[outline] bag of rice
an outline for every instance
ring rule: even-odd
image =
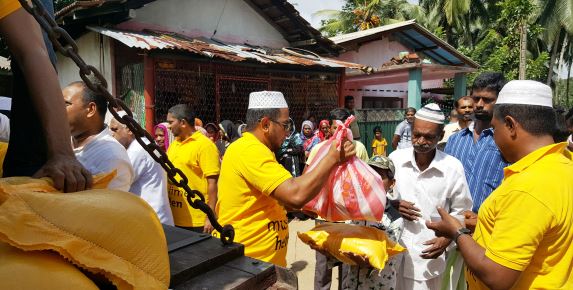
[[[379,270],[383,269],[389,257],[396,255],[405,251],[403,247],[387,238],[386,234],[384,231],[371,227],[337,223],[327,223],[318,225],[311,230],[303,233],[298,233],[299,238],[310,247],[323,253],[327,253],[344,263],[351,265],[367,265]]]

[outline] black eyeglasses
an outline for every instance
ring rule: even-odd
[[[271,122],[281,125],[285,131],[289,131],[289,133],[292,129],[292,122],[288,121],[286,123],[282,123],[271,119],[269,119]]]

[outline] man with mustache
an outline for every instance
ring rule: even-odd
[[[532,80],[513,80],[503,87],[495,106],[492,124],[495,130],[495,141],[503,155],[512,165],[504,168],[504,179],[500,186],[488,197],[480,208],[478,225],[472,238],[460,222],[439,209],[441,221],[427,223],[428,228],[435,230],[438,235],[448,237],[455,241],[466,265],[465,278],[469,289],[475,290],[498,289],[573,289],[573,218],[573,162],[564,142],[555,144],[553,135],[556,129],[556,117],[553,107],[553,93],[549,86]]]
[[[444,151],[448,154],[460,160],[463,165],[473,202],[473,210],[466,213],[466,225],[470,230],[476,226],[478,210],[483,202],[499,185],[503,178],[503,168],[509,165],[502,157],[493,137],[494,131],[491,125],[493,110],[498,95],[505,83],[505,79],[501,73],[487,72],[478,76],[473,83],[471,97],[475,103],[474,116],[475,120],[471,125],[455,134],[449,138]]]
[[[448,141],[449,137],[463,129],[467,128],[471,123],[474,110],[474,103],[473,99],[469,96],[464,96],[454,102],[455,108],[452,112],[456,111],[457,119],[458,120],[452,121],[444,127],[444,135],[440,142],[440,143],[444,143]]]
[[[436,206],[445,208],[448,213],[463,217],[463,212],[472,208],[472,202],[462,166],[460,161],[436,149],[442,133],[445,118],[438,105],[434,104],[429,104],[416,112],[412,127],[412,147],[394,151],[389,157],[395,165],[396,175],[395,195],[401,199],[393,204],[404,218],[404,229],[400,242],[408,251],[404,254],[401,268],[398,272],[398,284],[397,289],[414,289],[418,290],[431,289],[440,289],[442,277],[446,264],[444,252],[451,243],[451,239],[435,236],[434,232],[426,228],[425,221],[430,220],[432,216],[437,216]]]

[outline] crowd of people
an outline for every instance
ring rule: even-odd
[[[571,128],[572,114],[559,118],[552,105],[550,88],[535,81],[512,81],[507,84],[500,73],[484,73],[476,78],[470,95],[456,101],[457,118],[446,124],[446,117],[437,104],[431,103],[419,109],[407,108],[404,122],[398,124],[391,145],[384,139],[380,127],[374,127],[371,156],[358,138],[344,141],[339,152],[333,144],[323,160],[314,160],[318,151],[335,132],[339,124],[351,117],[351,104],[331,111],[328,118],[317,123],[306,119],[297,130],[289,114],[288,105],[280,92],[254,92],[250,94],[245,124],[237,124],[228,120],[204,125],[189,105],[181,104],[171,107],[164,122],[154,127],[155,142],[187,177],[189,186],[201,192],[221,223],[234,225],[236,233],[235,241],[245,244],[245,255],[286,267],[286,254],[289,237],[288,225],[292,218],[314,218],[317,224],[329,222],[299,210],[317,195],[326,182],[333,168],[355,156],[368,164],[382,177],[388,201],[383,220],[376,222],[348,221],[350,223],[377,227],[408,250],[391,259],[380,273],[364,267],[344,265],[323,253],[316,252],[315,289],[330,289],[333,267],[340,266],[342,289],[467,289],[507,289],[514,285],[519,289],[539,288],[566,289],[573,286],[571,272],[573,233],[573,172],[571,136],[558,131]],[[218,235],[204,213],[188,205],[185,191],[167,180],[165,172],[146,153],[126,126],[113,118],[106,124],[106,103],[104,98],[91,90],[82,82],[73,82],[63,90],[74,153],[81,164],[93,174],[112,171],[117,173],[108,187],[137,194],[152,206],[162,223],[193,231]],[[318,161],[317,169],[305,173],[305,166]],[[388,145],[396,149],[387,157]]]
[[[501,73],[483,73],[474,80],[470,95],[456,101],[454,118],[446,125],[446,118],[438,105],[429,104],[419,109],[408,108],[391,141],[393,152],[387,157],[388,145],[380,128],[373,128],[372,157],[361,142],[357,123],[351,125],[353,137],[332,143],[323,159],[315,160],[317,152],[344,121],[354,113],[354,98],[345,97],[345,107],[329,111],[329,118],[318,122],[309,117],[298,130],[289,115],[288,105],[282,93],[265,91],[250,93],[245,125],[228,121],[204,124],[189,105],[179,104],[170,108],[165,121],[154,128],[154,142],[166,151],[172,163],[186,175],[190,187],[201,192],[221,223],[234,225],[235,241],[245,244],[245,255],[286,267],[286,254],[289,237],[287,211],[298,211],[319,193],[335,167],[353,158],[364,160],[383,179],[387,200],[383,220],[376,222],[348,221],[355,224],[373,226],[385,231],[390,239],[400,243],[407,251],[389,260],[381,273],[364,267],[343,265],[340,280],[344,289],[502,289],[573,289],[573,113],[553,109],[551,88],[538,82],[525,80],[506,82]],[[0,9],[0,30],[14,56],[14,76],[24,84],[16,87],[11,119],[8,150],[4,166],[4,176],[50,176],[58,189],[69,192],[90,188],[93,174],[116,172],[108,188],[131,192],[148,202],[162,223],[194,231],[218,235],[203,212],[188,206],[185,191],[168,181],[165,173],[142,148],[128,128],[117,120],[106,118],[107,103],[104,97],[81,82],[72,82],[60,92],[56,73],[50,62],[51,48],[44,43],[37,23],[12,0]],[[317,251],[315,289],[330,289],[332,267],[338,263]],[[312,163],[315,169],[305,173],[305,166]],[[317,223],[328,222],[315,217]]]

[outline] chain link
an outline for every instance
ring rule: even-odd
[[[134,135],[137,141],[155,161],[159,163],[166,172],[169,179],[172,183],[182,188],[187,193],[187,201],[193,208],[198,209],[206,213],[212,225],[220,234],[220,238],[223,244],[232,244],[234,237],[234,228],[230,225],[221,226],[218,222],[213,211],[207,204],[203,195],[199,191],[191,189],[188,184],[188,179],[180,169],[176,168],[168,158],[166,154],[158,145],[153,142],[154,138],[136,122],[130,109],[122,100],[118,99],[111,95],[107,89],[107,82],[104,77],[95,67],[86,64],[78,53],[78,47],[73,38],[50,17],[39,0],[31,0],[32,5],[28,4],[27,0],[19,0],[22,7],[34,17],[41,27],[48,35],[53,45],[57,51],[73,60],[80,70],[79,74],[81,78],[85,83],[87,87],[105,97],[108,103],[108,108],[113,117],[121,123],[126,125]],[[125,110],[127,115],[120,117],[116,110]],[[96,84],[89,79],[93,77],[100,83]],[[178,176],[181,180],[176,180]]]

